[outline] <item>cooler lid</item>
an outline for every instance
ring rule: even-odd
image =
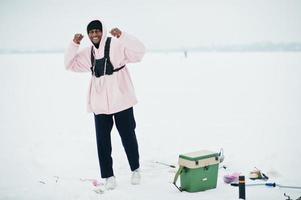
[[[218,157],[219,155],[218,153],[206,150],[200,150],[202,151],[198,151],[184,154],[179,155],[179,159],[180,158],[193,161],[200,160],[213,157]]]

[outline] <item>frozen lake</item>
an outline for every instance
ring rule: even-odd
[[[0,54],[0,87],[1,91],[0,122],[0,199],[7,200],[24,199],[28,200],[41,199],[121,199],[125,200],[144,199],[189,199],[193,200],[202,199],[238,199],[237,189],[223,183],[222,176],[227,173],[238,172],[246,175],[256,167],[262,170],[271,178],[271,182],[287,185],[301,186],[301,152],[300,148],[301,116],[301,53],[296,52],[254,53],[196,53],[189,53],[187,58],[181,53],[147,53],[142,63],[129,65],[139,103],[134,108],[137,125],[137,134],[141,156],[142,184],[138,186],[130,185],[130,172],[120,139],[114,127],[112,135],[114,167],[118,185],[115,191],[107,191],[101,195],[94,194],[91,183],[80,181],[80,178],[100,178],[95,139],[93,115],[86,113],[86,98],[90,73],[73,73],[65,70],[63,64],[63,54]],[[220,169],[217,189],[196,193],[179,193],[171,183],[176,170],[154,163],[158,161],[176,165],[179,154],[205,149],[219,151],[220,147],[224,149],[226,170]],[[295,199],[301,195],[301,190],[258,187],[247,188],[247,198],[256,200],[283,199],[284,191]]]

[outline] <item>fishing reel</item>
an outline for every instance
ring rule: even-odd
[[[217,155],[220,157],[218,157],[221,164],[223,162],[225,157],[224,158],[224,153],[223,148],[221,148],[219,154]]]

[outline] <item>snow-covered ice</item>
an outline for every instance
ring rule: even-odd
[[[238,189],[223,183],[222,176],[227,173],[238,172],[246,175],[256,167],[262,170],[271,178],[271,182],[287,185],[301,186],[300,136],[301,126],[301,53],[278,52],[270,53],[196,53],[189,53],[186,59],[183,53],[147,53],[142,63],[129,65],[139,102],[134,108],[137,125],[137,134],[141,157],[142,184],[134,187],[130,183],[130,171],[119,136],[114,127],[112,135],[114,167],[118,185],[115,190],[97,194],[93,192],[93,185],[88,181],[81,181],[80,178],[93,179],[100,179],[94,130],[93,115],[86,113],[86,98],[90,73],[72,73],[65,70],[63,64],[63,54],[0,54],[0,83],[1,95],[0,134],[0,200],[77,199],[121,199],[125,200],[170,199],[176,200],[219,199],[231,200],[238,199]],[[156,161],[177,165],[178,154],[204,149],[219,151],[220,147],[224,149],[226,170],[220,168],[217,189],[195,193],[180,192],[171,184],[176,170],[156,163]],[[301,195],[301,190],[258,187],[249,187],[246,192],[249,200],[284,199],[284,191],[295,199]]]

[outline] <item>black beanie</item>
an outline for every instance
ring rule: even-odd
[[[87,33],[89,33],[89,31],[95,29],[100,29],[98,30],[102,31],[102,23],[98,20],[94,20],[90,22],[87,27]]]

